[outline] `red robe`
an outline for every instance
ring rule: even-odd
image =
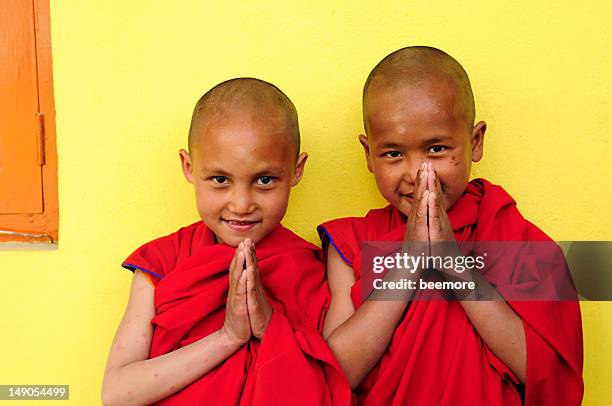
[[[398,325],[386,351],[378,363],[355,391],[359,405],[517,405],[579,405],[583,395],[582,367],[583,359],[582,334],[580,309],[577,301],[508,302],[522,320],[526,336],[527,352],[527,372],[525,385],[521,385],[510,369],[494,355],[477,333],[459,302],[435,300],[431,301],[412,301]],[[476,179],[469,183],[465,192],[448,213],[457,241],[550,241],[549,237],[520,214],[513,199],[502,188],[482,179]],[[402,240],[405,232],[406,218],[395,208],[388,206],[383,209],[372,210],[363,218],[347,218],[330,221],[318,227],[325,247],[329,241],[336,249],[345,262],[353,267],[356,281],[352,288],[352,300],[357,309],[363,301],[360,242],[365,241]]]
[[[350,400],[350,386],[320,332],[330,298],[322,263],[316,247],[279,225],[273,232],[258,244],[256,249],[261,280],[274,311],[262,341],[254,338],[219,365],[186,387],[158,403],[162,405],[325,405],[348,404]],[[216,242],[213,233],[200,221],[167,236],[156,239],[140,247],[125,260],[122,266],[133,271],[138,268],[149,274],[155,286],[154,302],[156,314],[151,321],[154,328],[149,358],[154,358],[180,348],[211,334],[223,326],[228,288],[228,268],[236,249]]]

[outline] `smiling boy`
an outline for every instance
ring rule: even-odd
[[[370,73],[363,90],[363,111],[365,134],[358,137],[365,151],[368,169],[373,173],[380,193],[390,203],[386,208],[372,210],[363,218],[338,219],[321,225],[319,231],[328,254],[327,272],[332,298],[323,333],[354,388],[359,405],[424,405],[579,404],[582,397],[582,335],[578,302],[507,302],[499,297],[494,301],[458,300],[422,300],[421,292],[409,292],[399,300],[374,300],[362,297],[367,270],[361,268],[362,241],[402,241],[404,249],[426,244],[434,257],[441,242],[506,241],[546,241],[550,238],[520,215],[513,199],[500,187],[480,178],[469,182],[471,164],[482,159],[486,124],[482,121],[475,123],[474,101],[468,76],[458,62],[442,51],[428,47],[408,47],[388,55]],[[473,272],[464,279],[482,280],[479,272]],[[413,280],[426,274],[422,269]]]
[[[223,405],[316,404],[346,404],[350,399],[350,387],[320,333],[323,318],[330,300],[322,263],[317,256],[317,248],[280,225],[287,208],[290,191],[301,179],[308,154],[300,152],[299,126],[295,107],[283,92],[266,82],[249,77],[225,81],[209,91],[196,103],[189,133],[189,151],[180,150],[181,167],[187,180],[194,185],[196,204],[201,220],[141,246],[124,261],[123,266],[134,272],[130,299],[110,350],[102,391],[103,404]]]

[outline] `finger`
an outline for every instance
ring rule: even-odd
[[[251,253],[252,263],[257,279],[259,278],[258,265],[258,260],[256,254],[255,246],[252,242],[251,244]]]
[[[237,267],[237,263],[240,257],[240,255],[242,251],[240,244],[237,248],[230,264],[229,273],[229,279],[230,291],[233,291],[234,288],[237,283],[239,276],[236,269]]]
[[[236,249],[233,257],[231,261],[229,270],[230,274],[230,278],[231,278],[234,272],[234,267],[235,269],[238,254],[241,250],[240,243]]]
[[[243,310],[248,307],[247,304],[247,278],[246,271],[243,270],[240,275],[237,286],[236,292],[234,298],[236,307]]]
[[[252,267],[253,265],[251,249],[251,243],[249,239],[247,239],[246,241],[245,239],[244,253],[246,260],[245,259],[246,264],[246,268]]]
[[[423,162],[417,172],[417,176],[414,193],[415,200],[420,199],[423,193],[427,188],[426,179],[427,181],[427,163]]]
[[[256,317],[257,313],[258,313],[260,308],[255,281],[254,268],[250,267],[245,271],[246,275],[246,279],[247,289],[246,291],[248,308],[249,313],[252,317]]]
[[[432,163],[428,163],[428,171],[427,186],[428,190],[432,191],[436,191],[436,182],[437,174],[436,174]]]
[[[242,295],[242,296],[246,295],[247,289],[247,274],[245,270],[243,270],[240,275],[237,287],[237,295]]]
[[[239,252],[239,248],[237,247],[231,260],[229,270],[231,272],[234,266],[236,261],[237,253]]]
[[[439,199],[443,199],[443,191],[441,186],[440,179],[437,173],[433,164],[429,163],[430,172],[432,173],[431,183],[427,185],[431,188],[428,190],[432,190],[435,191]]]
[[[234,274],[232,278],[233,283],[230,283],[230,288],[228,294],[228,303],[231,303],[232,306],[234,306],[238,303],[237,299],[240,295],[241,297],[240,290],[244,288],[240,286],[240,280],[244,272],[241,267],[243,266],[244,262],[244,255],[242,251],[240,251],[237,256],[237,259]]]
[[[241,274],[244,268],[245,260],[245,256],[243,250],[240,250],[237,255],[237,257],[233,272],[233,276],[232,278],[234,282],[234,284],[237,284]]]
[[[435,189],[439,196],[439,199],[442,200],[443,196],[443,190],[440,181],[439,177],[436,172],[435,175]]]
[[[436,192],[429,193],[428,202],[429,228],[430,234],[430,239],[433,241],[437,241],[439,238],[440,222],[440,218],[437,204],[436,203]]]
[[[446,206],[446,195],[445,195],[443,190],[442,189],[442,184],[440,183],[440,179],[436,173],[436,194],[438,198],[437,199],[438,204],[442,207],[442,210],[445,210]]]
[[[422,197],[419,202],[416,213],[418,223],[424,219],[426,219],[427,215],[427,204],[429,196],[431,192],[427,190],[425,190]]]
[[[423,194],[423,196],[417,209],[415,231],[415,239],[418,241],[428,241],[428,226],[427,222],[428,208],[428,201],[430,192],[426,190]]]
[[[415,188],[413,197],[413,204],[412,209],[410,214],[413,214],[410,223],[416,224],[417,219],[418,209],[421,204],[423,198],[423,194],[427,188],[426,179],[427,181],[427,163],[423,162],[418,172],[417,178],[417,182]]]
[[[437,216],[439,220],[438,231],[439,229],[439,236],[441,240],[453,240],[454,238],[453,229],[449,218],[446,212],[443,197],[442,195],[435,200]]]
[[[415,187],[413,191],[413,198],[412,202],[411,209],[408,215],[406,225],[406,230],[404,238],[406,240],[414,240],[415,236],[415,230],[417,222],[417,214],[420,203],[424,189],[422,180],[426,169],[426,163],[422,161],[421,165],[417,171],[416,179],[415,183]]]
[[[252,266],[248,266],[244,272],[245,272],[246,276],[246,281],[247,293],[251,294],[251,292],[256,290],[256,282],[255,277],[254,270]]]
[[[247,280],[247,302],[249,299],[254,300],[251,296],[251,292],[255,291],[256,287],[255,285],[254,270],[254,266],[252,252],[252,244],[249,238],[245,242],[244,253],[246,260],[246,267],[245,271]]]
[[[445,212],[444,199],[444,195],[441,189],[441,186],[438,180],[437,185],[437,189],[435,197],[436,209],[437,207],[439,217],[441,217],[441,213],[439,212]]]

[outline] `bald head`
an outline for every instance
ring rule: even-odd
[[[300,139],[298,118],[296,108],[287,96],[275,86],[265,81],[253,78],[236,78],[221,83],[215,86],[203,95],[196,104],[192,117],[188,140],[189,151],[191,151],[198,140],[200,134],[206,126],[216,120],[225,119],[234,115],[244,115],[260,119],[272,120],[279,123],[278,130],[288,135],[290,143],[295,147],[296,157],[299,153],[300,145]]]
[[[367,78],[363,91],[363,115],[366,132],[368,131],[368,101],[380,92],[390,92],[407,86],[420,87],[431,86],[432,84],[449,86],[454,95],[454,100],[458,104],[457,109],[464,118],[470,128],[474,125],[475,113],[474,99],[469,79],[463,67],[451,56],[436,48],[423,46],[415,46],[400,49],[388,55],[376,65]]]

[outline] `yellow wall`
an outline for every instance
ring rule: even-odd
[[[559,240],[612,240],[610,164],[612,122],[611,5],[606,1],[417,1],[376,2],[372,1],[234,2],[116,0],[101,2],[55,0],[51,8],[59,164],[60,249],[50,252],[0,252],[2,331],[0,335],[0,384],[70,384],[72,404],[99,404],[99,390],[108,349],[127,300],[131,274],[118,265],[139,244],[197,219],[191,190],[179,171],[178,149],[185,146],[191,108],[202,92],[226,78],[248,75],[273,81],[291,97],[300,113],[304,150],[311,153],[305,178],[293,196],[285,224],[315,242],[315,225],[328,218],[362,214],[369,208],[383,204],[366,169],[356,136],[361,129],[360,90],[367,73],[386,53],[409,44],[429,44],[444,49],[461,61],[470,74],[477,99],[477,117],[489,122],[484,159],[473,172],[505,186],[517,200],[523,213]],[[586,405],[611,404],[612,308],[611,303],[583,303],[586,395]]]

